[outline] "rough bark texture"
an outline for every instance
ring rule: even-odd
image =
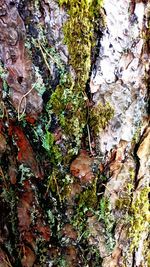
[[[150,45],[149,40],[150,1],[122,0],[32,0],[1,0],[0,5],[0,160],[0,267],[14,266],[33,267],[71,266],[90,267],[149,267],[150,259],[148,252],[149,244],[149,204],[148,200],[150,169],[150,132],[148,112],[149,68],[149,53]]]

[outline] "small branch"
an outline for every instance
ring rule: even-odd
[[[55,171],[53,171],[52,175],[48,178],[50,178],[47,188],[45,195],[46,196],[48,192],[50,187],[51,179],[54,181],[56,188],[57,193],[59,198],[60,204],[62,201],[61,196],[59,190],[59,188],[55,174]]]
[[[38,43],[42,48],[47,56],[55,63],[57,63],[55,64],[61,68],[63,67],[49,54],[46,50],[44,46],[40,45],[39,40]]]
[[[51,73],[51,70],[48,62],[47,61],[46,57],[43,51],[43,48],[39,42],[39,40],[37,46],[38,46],[41,52],[46,65],[50,73]]]
[[[88,140],[89,144],[90,153],[93,154],[91,144],[91,138],[90,134],[89,125],[87,124]]]
[[[18,121],[20,121],[21,117],[25,114],[26,106],[26,97],[34,88],[34,86],[32,86],[30,90],[25,94],[23,95],[19,103],[18,108]],[[22,113],[21,114],[20,116],[20,109],[23,99],[25,99],[25,107]]]
[[[0,175],[2,178],[4,182],[5,187],[8,191],[8,187],[7,182],[5,176],[1,167],[0,168]]]
[[[5,264],[6,263],[7,266],[9,267],[13,267],[9,260],[8,256],[6,254],[6,258],[7,258],[6,260],[3,256],[2,259]]]

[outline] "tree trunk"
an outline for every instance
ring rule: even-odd
[[[0,208],[1,212],[0,223],[0,267],[14,266],[33,267],[71,266],[92,267],[148,267],[150,263],[150,258],[148,254],[149,240],[149,208],[148,195],[149,191],[150,139],[148,95],[149,83],[149,24],[150,4],[148,0],[139,1],[135,0],[32,0],[1,0],[0,7],[0,158]]]

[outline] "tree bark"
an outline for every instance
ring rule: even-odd
[[[148,253],[149,243],[149,196],[150,158],[149,95],[149,24],[150,1],[124,0],[32,0],[1,0],[0,7],[0,168],[0,267],[14,266],[33,267],[67,266],[98,267],[148,267],[150,262]]]

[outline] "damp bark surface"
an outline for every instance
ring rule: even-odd
[[[149,250],[149,224],[150,220],[149,207],[150,151],[149,102],[150,68],[149,64],[150,38],[149,40],[150,6],[150,1],[102,0],[32,0],[1,0],[0,5],[0,213],[0,267],[128,267],[148,267],[150,263]]]

